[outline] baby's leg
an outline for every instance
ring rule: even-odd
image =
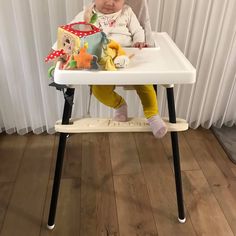
[[[155,91],[153,87],[153,85],[136,85],[135,88],[143,106],[144,114],[147,119],[150,126],[155,137],[157,138],[161,138],[166,134],[167,130],[167,128],[164,122],[159,115],[158,110],[158,106],[157,99]]]
[[[115,87],[114,85],[93,85],[92,88],[93,95],[101,102],[103,103],[103,104],[115,109],[115,113],[114,120],[119,121],[126,121],[127,119],[127,106],[125,100],[118,94],[114,91]]]

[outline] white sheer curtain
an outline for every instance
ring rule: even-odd
[[[220,127],[224,124],[231,126],[236,122],[236,88],[235,84],[236,76],[236,20],[235,16],[236,8],[236,0],[174,0],[149,0],[150,12],[154,30],[159,31],[167,31],[172,38],[186,56],[197,69],[197,83],[193,86],[178,86],[175,91],[178,116],[186,117],[189,122],[191,127],[196,128],[200,125],[207,128],[213,125]]]
[[[8,133],[17,132],[22,135],[30,131],[38,133],[45,131],[52,134],[55,121],[61,118],[63,106],[63,98],[62,93],[57,91],[53,88],[48,87],[47,69],[49,65],[44,63],[44,59],[56,37],[57,26],[70,21],[89,1],[73,0],[1,0],[0,15],[0,125],[0,133],[4,130]],[[167,31],[182,51],[197,69],[197,81],[195,85],[182,85],[175,88],[177,115],[188,120],[192,129],[201,126],[208,128],[212,125],[220,127],[223,123],[231,127],[236,121],[236,39],[236,0],[149,0],[149,7],[153,31]],[[73,116],[80,117],[85,115],[88,98],[88,86],[77,89]],[[134,92],[121,91],[126,98],[129,106],[129,116],[143,115],[139,100]],[[91,110],[92,116],[112,116],[112,111],[93,99]],[[167,115],[165,89],[159,88],[158,95],[160,111],[163,116]]]

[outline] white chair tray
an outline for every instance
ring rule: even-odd
[[[145,48],[141,49],[133,48],[125,48],[128,55],[134,54],[130,61],[130,63],[127,68],[120,69],[116,71],[103,71],[69,70],[64,70],[60,69],[60,62],[57,63],[54,75],[54,79],[57,84],[71,85],[71,87],[78,85],[97,85],[95,84],[106,85],[112,84],[119,85],[129,85],[152,84],[190,84],[195,82],[196,76],[196,71],[195,69],[178,48],[169,36],[165,33],[154,33],[154,36],[157,47],[155,48]]]

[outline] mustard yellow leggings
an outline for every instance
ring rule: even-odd
[[[158,108],[157,99],[155,91],[153,87],[153,85],[134,85],[134,87],[140,99],[143,106],[143,108],[144,114],[146,118],[152,117],[154,115],[158,114]],[[114,91],[115,87],[114,85],[93,85],[92,88],[93,95],[101,102],[106,105],[113,108],[117,109],[118,108],[125,103],[125,100],[118,94]]]

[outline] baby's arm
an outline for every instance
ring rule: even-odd
[[[129,29],[133,37],[133,47],[143,48],[148,46],[145,41],[145,34],[144,30],[140,24],[135,14],[130,7],[129,12],[130,19],[129,22]]]

